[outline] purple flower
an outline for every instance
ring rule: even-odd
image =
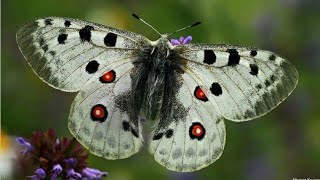
[[[105,172],[101,172],[101,171],[96,169],[90,168],[86,167],[88,168],[84,168],[82,171],[83,178],[84,177],[86,177],[91,180],[99,180],[103,177],[107,176],[108,174]]]
[[[60,140],[58,139],[56,139],[56,145],[59,145],[60,144]]]
[[[28,142],[23,139],[25,138],[19,137],[15,140],[17,140],[17,142],[25,147],[21,152],[21,153],[25,155],[33,150],[33,149],[32,145]]]
[[[95,169],[88,168],[87,160],[88,158],[88,154],[82,146],[73,138],[72,139],[64,138],[58,139],[53,129],[49,129],[48,131],[44,132],[33,132],[32,137],[28,142],[22,137],[17,138],[17,142],[26,148],[21,153],[29,155],[32,159],[34,163],[38,165],[38,169],[34,172],[33,176],[27,176],[33,180],[49,179],[53,180],[62,179],[74,180],[81,179],[91,180],[92,179],[101,179],[108,174]]]
[[[54,165],[54,166],[51,172],[52,172],[51,180],[56,180],[59,174],[62,172],[62,168],[60,164],[58,164]]]
[[[75,170],[71,168],[66,171],[67,175],[67,178],[72,179],[78,179],[82,178],[82,175],[80,173],[73,171]]]
[[[192,40],[192,36],[187,36],[186,38],[182,37],[179,38],[179,40],[175,39],[171,39],[171,44],[177,46],[178,45],[182,45],[187,44]]]
[[[62,168],[60,164],[56,164],[56,166],[55,164],[52,170],[52,172],[56,174],[60,174],[62,172]]]
[[[72,166],[73,167],[75,167],[77,163],[77,160],[74,158],[70,158],[65,160],[64,161],[64,162]]]
[[[44,170],[45,169],[39,168],[34,172],[36,174],[32,176],[28,176],[28,178],[31,178],[33,180],[37,180],[44,179],[46,176],[46,174]]]

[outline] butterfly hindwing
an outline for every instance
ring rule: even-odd
[[[70,112],[69,121],[69,129],[79,142],[89,149],[90,151],[99,156],[102,156],[108,159],[121,159],[126,158],[138,152],[141,147],[142,142],[141,127],[138,119],[133,119],[131,118],[126,106],[128,101],[127,96],[131,91],[131,80],[130,73],[132,72],[133,66],[131,62],[121,65],[106,73],[107,77],[94,81],[79,92],[74,101]]]
[[[208,99],[214,103],[216,107],[225,118],[236,121],[250,120],[265,114],[274,108],[286,98],[294,89],[298,81],[298,74],[293,65],[288,61],[272,52],[235,46],[202,45],[193,44],[189,44],[180,56],[185,59],[185,65],[184,69],[196,80],[198,84],[202,86],[207,93]]]
[[[48,17],[43,19],[38,19],[25,24],[17,33],[17,40],[20,50],[25,57],[32,68],[39,77],[50,85],[61,90],[73,92],[78,91],[95,75],[105,71],[105,67],[115,63],[125,63],[127,59],[132,60],[136,57],[136,51],[141,43],[144,43],[147,39],[142,36],[131,32],[119,30],[105,26],[80,20],[69,18]]]
[[[183,82],[176,96],[177,100],[176,104],[181,104],[185,111],[184,116],[166,116],[168,119],[160,119],[152,136],[151,136],[149,148],[151,153],[155,155],[155,160],[164,166],[171,170],[186,172],[191,172],[206,167],[218,159],[223,152],[225,141],[225,128],[223,119],[210,101],[206,101],[196,98],[195,92],[198,87],[197,83],[192,78],[189,74],[185,73],[181,75]],[[163,125],[169,123],[168,125]]]

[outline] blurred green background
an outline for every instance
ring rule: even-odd
[[[49,16],[66,16],[95,22],[118,28],[136,32],[144,35],[153,41],[159,36],[146,26],[132,17],[130,13],[137,13],[161,32],[171,32],[179,28],[197,21],[203,21],[202,25],[179,33],[175,36],[193,35],[193,43],[200,42],[223,44],[236,44],[246,46],[253,46],[273,51],[291,60],[300,74],[299,83],[292,95],[277,108],[267,115],[257,120],[243,123],[237,123],[226,121],[227,135],[226,147],[220,159],[210,166],[194,173],[174,173],[159,165],[145,149],[128,159],[112,161],[90,155],[90,166],[109,172],[108,180],[163,179],[267,179],[320,178],[320,79],[320,0],[197,0],[154,1],[142,0],[106,0],[102,1],[72,0],[65,1],[61,0],[2,0],[1,55],[1,93],[2,99],[1,110],[2,130],[12,136],[30,137],[33,130],[46,130],[51,127],[55,129],[59,136],[71,137],[67,127],[67,120],[70,106],[75,94],[60,92],[43,83],[33,72],[18,50],[15,38],[15,34],[19,27],[26,22],[38,17]],[[31,171],[23,175],[32,175]]]

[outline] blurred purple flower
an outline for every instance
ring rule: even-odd
[[[75,170],[71,168],[66,170],[67,176],[67,178],[72,179],[78,179],[82,178],[82,175],[80,173],[73,171]]]
[[[17,138],[17,142],[26,148],[21,153],[30,155],[34,163],[40,167],[34,172],[34,175],[28,177],[34,180],[39,180],[44,178],[53,180],[62,179],[67,179],[72,180],[84,178],[91,179],[100,180],[108,174],[95,169],[87,168],[87,162],[88,154],[85,150],[74,138],[72,139],[63,138],[59,140],[56,135],[53,129],[50,129],[46,132],[33,132],[31,140],[26,141],[24,138],[20,137]],[[80,174],[83,173],[83,176]]]
[[[56,139],[56,145],[60,144],[60,140],[58,139]]]
[[[187,36],[186,38],[182,37],[179,38],[179,40],[175,39],[171,39],[171,44],[177,46],[178,45],[182,45],[187,44],[192,40],[192,36]]]
[[[25,155],[30,152],[31,152],[33,148],[31,144],[28,142],[23,139],[25,138],[19,137],[16,139],[18,143],[24,146],[24,149],[20,152]]]
[[[43,170],[45,169],[39,168],[34,172],[35,175],[29,176],[27,177],[33,179],[31,180],[36,180],[45,179],[46,175],[46,172]]]
[[[65,159],[64,162],[72,166],[73,167],[75,167],[77,163],[77,160],[74,158],[68,158],[70,159]]]
[[[90,168],[86,167],[88,168],[86,168],[82,170],[82,174],[83,176],[89,178],[87,179],[92,179],[96,180],[97,179],[101,179],[102,177],[106,177],[108,174],[105,172],[101,172],[101,171],[96,169]]]
[[[59,174],[62,172],[62,168],[60,164],[58,164],[54,165],[54,166],[51,172],[52,172],[51,180],[56,180]]]

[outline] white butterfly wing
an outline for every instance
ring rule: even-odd
[[[89,22],[68,18],[46,17],[48,18],[38,19],[25,24],[17,33],[17,41],[21,51],[36,74],[44,81],[50,85],[60,90],[72,92],[80,91],[74,101],[70,112],[68,125],[71,133],[75,136],[77,140],[95,154],[110,159],[120,159],[128,157],[139,151],[142,142],[141,127],[137,115],[127,109],[127,105],[130,100],[126,98],[130,92],[132,87],[130,74],[134,69],[133,63],[138,57],[138,51],[148,40],[142,36],[134,33],[119,30],[101,25]]]
[[[93,23],[69,18],[47,17],[48,18],[38,19],[27,23],[21,27],[17,33],[17,40],[19,48],[36,74],[47,83],[55,88],[65,91],[74,92],[78,91],[96,77],[101,76],[104,72],[108,70],[108,66],[115,64],[120,64],[132,60],[137,56],[136,51],[141,44],[148,41],[145,37],[131,32],[116,29]]]
[[[225,141],[225,135],[224,118],[236,121],[241,121],[253,119],[263,115],[275,107],[280,103],[292,92],[296,85],[298,80],[298,74],[294,67],[291,63],[275,54],[268,51],[258,50],[235,46],[202,45],[196,44],[190,44],[183,46],[176,46],[174,50],[179,54],[181,63],[180,66],[183,72],[181,73],[182,83],[180,87],[175,89],[179,91],[173,99],[172,114],[165,110],[166,116],[160,117],[150,143],[150,150],[154,155],[156,160],[162,165],[172,170],[185,172],[196,171],[209,165],[218,159],[223,152]]]
[[[86,147],[93,153],[99,156],[103,156],[107,159],[121,159],[126,158],[136,153],[140,150],[142,143],[141,125],[138,118],[133,118],[127,110],[128,95],[130,94],[132,84],[130,74],[133,70],[133,66],[131,62],[115,67],[112,71],[115,76],[114,81],[102,83],[100,80],[94,81],[79,92],[74,101],[71,109],[68,123],[70,131],[78,141]]]
[[[230,120],[239,121],[249,120],[261,116],[265,114],[274,108],[286,98],[294,89],[298,81],[298,73],[292,64],[283,58],[271,52],[267,51],[236,46],[203,45],[201,44],[191,44],[186,46],[180,55],[185,59],[185,64],[183,67],[187,73],[189,73],[199,86],[202,86],[209,100],[212,101],[223,117]]]
[[[189,74],[185,73],[181,75],[182,81],[183,82],[176,96],[176,101],[172,107],[183,106],[184,112],[178,112],[182,110],[179,108],[173,109],[171,115],[167,116],[168,120],[163,117],[159,120],[155,130],[150,140],[149,150],[153,154],[157,162],[171,170],[182,172],[190,172],[198,170],[209,165],[218,159],[221,155],[223,151],[225,143],[225,127],[223,119],[219,113],[210,101],[205,101],[195,98],[194,93],[195,90],[198,85],[194,79]],[[182,116],[176,114],[184,114]]]

